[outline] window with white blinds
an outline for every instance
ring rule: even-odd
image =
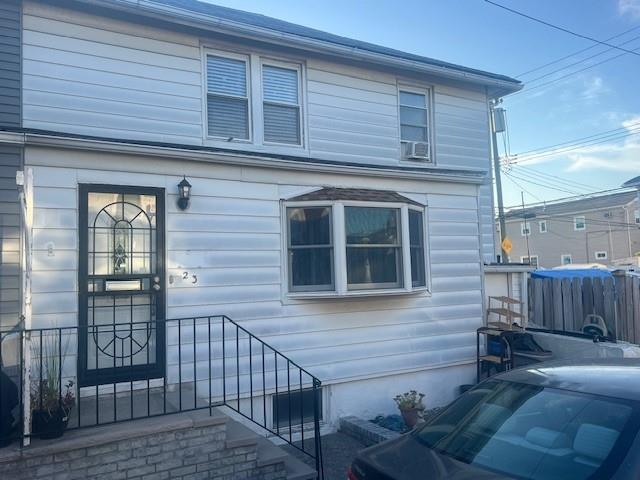
[[[300,71],[295,68],[287,68],[263,64],[262,71],[263,106],[264,130],[264,142],[298,145],[301,145],[300,96],[299,88],[300,82]]]
[[[250,139],[250,128],[249,95],[247,84],[247,61],[235,58],[207,55],[207,106],[208,136],[223,137],[227,139],[241,139],[246,140]]]

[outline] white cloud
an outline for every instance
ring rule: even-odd
[[[596,144],[576,147],[570,145],[546,152],[544,157],[535,157],[526,161],[525,165],[531,165],[557,161],[569,162],[566,170],[570,172],[599,169],[615,171],[636,172],[640,169],[640,114],[626,118],[621,125],[630,135],[626,137],[609,138],[610,142],[598,143],[598,138],[591,140]],[[620,131],[619,135],[624,135],[625,131]],[[525,156],[518,160],[525,160]]]
[[[628,15],[634,18],[640,18],[640,0],[618,0],[618,10],[621,15]]]

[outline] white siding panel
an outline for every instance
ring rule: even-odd
[[[24,92],[24,125],[28,127],[107,137],[192,144],[201,143],[202,136],[201,95],[201,70],[199,47],[144,37],[143,32],[153,32],[143,27],[138,34],[121,22],[112,22],[114,28],[128,31],[128,33],[109,31],[110,22],[80,13],[74,23],[69,21],[70,16],[61,9],[46,7],[40,9],[30,5],[26,10],[24,21],[23,74],[25,79]],[[168,40],[175,36],[167,35]]]

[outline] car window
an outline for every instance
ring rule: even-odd
[[[575,480],[607,478],[607,471],[614,470],[628,448],[637,408],[635,404],[616,399],[504,381],[490,381],[482,384],[461,397],[450,407],[415,434],[419,440],[438,451],[467,463],[523,479]]]

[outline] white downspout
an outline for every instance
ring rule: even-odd
[[[19,192],[20,207],[23,228],[22,271],[23,302],[22,309],[22,327],[25,332],[22,339],[22,377],[23,425],[23,446],[29,446],[30,440],[31,411],[30,398],[31,342],[30,331],[32,324],[32,290],[31,286],[32,276],[32,262],[33,240],[32,234],[33,224],[33,168],[27,168],[23,171],[18,171],[16,175],[16,182]]]

